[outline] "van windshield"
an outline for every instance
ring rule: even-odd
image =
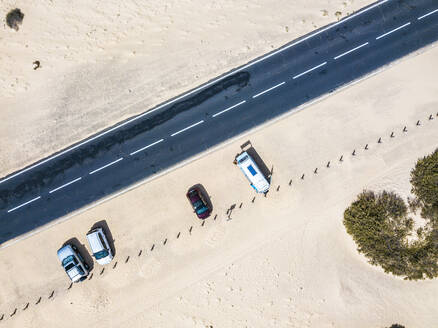
[[[94,255],[96,259],[97,261],[97,259],[101,259],[107,257],[108,255],[109,254],[107,250],[104,250],[100,251],[94,254]]]
[[[248,159],[248,155],[246,155],[240,159],[239,162],[240,163],[242,163]]]

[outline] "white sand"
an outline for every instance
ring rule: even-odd
[[[95,1],[79,0],[73,1],[29,1],[1,0],[0,11],[4,18],[9,10],[19,7],[24,14],[24,20],[18,32],[4,25],[0,33],[0,177],[34,162],[113,124],[147,109],[213,78],[317,28],[337,20],[335,13],[339,11],[342,17],[372,2],[372,0],[294,0],[239,0],[206,1],[201,0]],[[33,71],[32,62],[40,60],[41,68]]]
[[[5,249],[0,251],[0,313],[6,312],[4,324],[8,327],[77,327],[81,325],[118,327],[385,327],[397,322],[407,327],[432,328],[438,324],[438,280],[408,282],[384,273],[379,268],[370,266],[356,250],[353,242],[342,225],[342,212],[363,188],[394,190],[404,196],[409,194],[409,172],[418,158],[431,152],[438,146],[438,118],[427,120],[430,114],[436,115],[438,87],[436,82],[438,49],[434,48],[418,56],[407,59],[386,71],[342,91],[306,109],[252,133],[186,166]],[[115,240],[117,267],[108,266],[100,277],[100,267],[94,267],[92,279],[67,290],[69,282],[56,260],[56,249],[68,238],[75,237],[85,243],[85,234],[92,223],[106,218]],[[254,193],[241,173],[231,162],[240,146],[249,139],[269,167],[274,166],[273,185],[267,199],[259,196],[251,203]],[[217,219],[207,221],[204,226],[195,218],[184,195],[187,188],[194,183],[202,183],[210,193]],[[228,221],[225,210],[232,204],[238,205]],[[13,318],[8,317],[15,307],[20,308]],[[33,305],[41,294],[44,298],[39,305]],[[56,290],[52,300],[46,299],[52,290]],[[21,310],[28,302],[32,303],[26,311]],[[318,174],[312,174],[315,167],[319,167]],[[379,137],[383,139],[383,144],[376,144]],[[406,124],[409,132],[401,133]],[[331,168],[324,167],[330,159]],[[388,137],[393,130],[396,138]],[[337,161],[343,153],[343,163]],[[357,156],[350,156],[354,148]],[[421,119],[420,127],[414,124]],[[304,182],[299,179],[305,173]]]

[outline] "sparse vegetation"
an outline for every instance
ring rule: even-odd
[[[438,149],[434,153],[419,160],[411,173],[412,192],[416,197],[408,201],[411,212],[419,210],[423,218],[427,220],[427,224],[424,228],[420,228],[416,230],[418,238],[409,244],[407,238],[413,231],[413,220],[408,216],[409,212],[404,200],[394,193],[384,191],[378,194],[371,191],[363,191],[344,213],[344,224],[348,233],[352,235],[358,247],[358,251],[366,256],[371,264],[381,266],[385,272],[413,280],[438,277]]]
[[[393,324],[388,328],[404,328],[406,327],[402,325],[395,323],[397,324]]]
[[[412,193],[417,197],[412,201],[414,210],[421,208],[421,215],[426,218],[433,220],[438,220],[438,149],[430,155],[418,160],[414,169],[412,170],[411,175]]]
[[[24,16],[20,9],[17,8],[12,10],[7,14],[6,18],[6,22],[9,27],[15,29],[17,32],[21,24],[23,20]]]

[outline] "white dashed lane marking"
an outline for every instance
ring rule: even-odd
[[[131,156],[135,154],[151,147],[165,140],[163,139],[161,139],[157,141],[148,145],[137,150],[129,154],[131,155]]]
[[[48,192],[51,193],[52,193],[61,189],[82,179],[82,177],[80,177],[78,178],[73,180],[60,186],[61,187],[58,187]]]
[[[424,15],[417,18],[417,20],[420,20],[428,16],[438,12],[438,9],[436,9],[432,11],[428,13],[427,13]]]
[[[204,120],[202,120],[189,126],[172,134],[171,135],[172,137],[181,133],[187,130],[200,124],[204,123]]]
[[[254,98],[255,98],[268,92],[286,83],[287,82],[282,82],[278,84],[261,92],[251,97]]]
[[[9,213],[24,206],[29,204],[41,198],[41,196],[39,196],[37,197],[32,199],[22,204],[11,209],[7,211]]]
[[[384,37],[399,30],[408,26],[412,23],[409,22],[407,23],[402,25],[392,30],[377,37],[376,36],[376,40],[380,40],[379,39]]]
[[[156,107],[129,120],[111,128],[95,136],[77,144],[61,152],[18,172],[0,180],[0,184],[35,168],[71,151],[103,136],[124,126],[134,121],[139,119],[175,102],[210,86],[234,74],[276,55],[285,51],[314,37],[348,21],[360,15],[384,4],[390,0],[382,0],[349,16],[337,22],[308,35],[298,40],[271,53],[266,55],[224,75],[186,93],[176,98]]]
[[[246,103],[245,99],[244,101],[242,101],[221,111],[211,116],[213,117],[213,118],[218,116],[238,106],[244,103]]]
[[[324,62],[307,70],[299,74],[294,76],[293,79],[296,79],[306,74],[311,72],[312,71],[317,69],[327,64],[327,62]]]
[[[357,50],[369,44],[369,42],[365,42],[367,43],[364,43],[356,47],[341,54],[333,58],[336,60],[340,58]]]
[[[90,175],[95,173],[112,165],[124,159],[122,158],[124,157],[122,157],[118,159],[101,167],[97,169],[92,171],[89,173]]]

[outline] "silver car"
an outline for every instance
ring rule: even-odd
[[[58,250],[57,255],[64,269],[72,282],[77,282],[85,280],[89,272],[89,266],[85,262],[82,256],[79,252],[76,246],[68,244]]]
[[[104,265],[109,263],[113,260],[113,255],[107,239],[104,232],[102,228],[99,227],[90,231],[86,236],[93,256],[100,265]]]

